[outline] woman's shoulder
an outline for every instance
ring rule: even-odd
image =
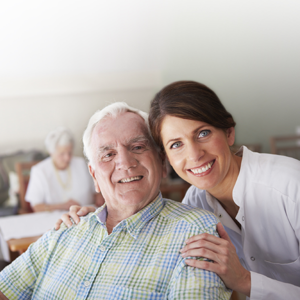
[[[255,153],[249,153],[250,157],[247,162],[247,168],[246,172],[248,176],[244,176],[245,181],[253,183],[256,187],[261,187],[259,190],[262,188],[275,191],[292,199],[296,197],[298,192],[300,189],[300,161],[296,159],[284,156],[271,154],[261,153],[263,154]]]
[[[192,206],[206,209],[207,200],[206,199],[206,191],[204,190],[199,189],[196,187],[192,185],[187,191],[183,200],[182,203],[187,204]]]

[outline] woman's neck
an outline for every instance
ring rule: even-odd
[[[230,216],[231,216],[234,220],[239,210],[239,206],[236,205],[233,199],[233,190],[237,180],[240,170],[242,158],[237,156],[233,154],[232,157],[231,163],[227,174],[223,181],[217,186],[214,188],[210,190],[207,191],[218,200],[222,206]]]

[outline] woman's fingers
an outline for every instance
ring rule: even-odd
[[[216,243],[217,244],[221,244],[223,240],[218,237],[215,236],[207,233],[203,233],[203,234],[196,235],[192,237],[185,241],[187,245],[196,241],[203,240],[204,240]]]
[[[71,216],[72,218],[73,220],[73,218],[69,212],[69,214],[67,213],[68,214],[63,214],[61,217],[62,222],[69,228],[73,225],[72,221],[71,220]],[[77,215],[78,221],[79,219],[78,223],[80,220],[78,216]]]
[[[84,216],[91,212],[94,212],[95,210],[95,208],[91,206],[83,206],[85,207],[81,207],[80,210],[77,211],[77,215],[80,216]]]
[[[220,221],[217,225],[217,229],[218,233],[221,238],[226,240],[229,241],[230,241],[230,238],[228,234],[224,228],[221,222]]]
[[[62,220],[60,218],[55,224],[54,229],[57,230],[59,229],[61,224],[62,224]]]

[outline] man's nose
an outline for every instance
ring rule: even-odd
[[[133,168],[137,166],[138,162],[134,156],[135,155],[126,149],[123,149],[119,151],[116,159],[116,166],[118,170],[127,170],[131,168]]]
[[[205,152],[203,148],[199,145],[196,143],[191,143],[187,148],[187,159],[192,162],[198,162],[203,156]]]

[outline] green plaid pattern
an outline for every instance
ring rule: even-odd
[[[218,220],[212,213],[164,199],[159,195],[157,199],[136,214],[118,224],[109,236],[105,227],[106,213],[105,204],[94,213],[82,218],[79,225],[68,228],[64,225],[57,231],[51,230],[29,247],[26,253],[21,256],[0,273],[0,289],[8,299],[115,299],[198,299],[230,299],[231,291],[226,288],[223,282],[215,273],[190,267],[186,265],[179,251],[185,244],[185,240],[194,235],[206,232],[217,236],[216,227]]]

